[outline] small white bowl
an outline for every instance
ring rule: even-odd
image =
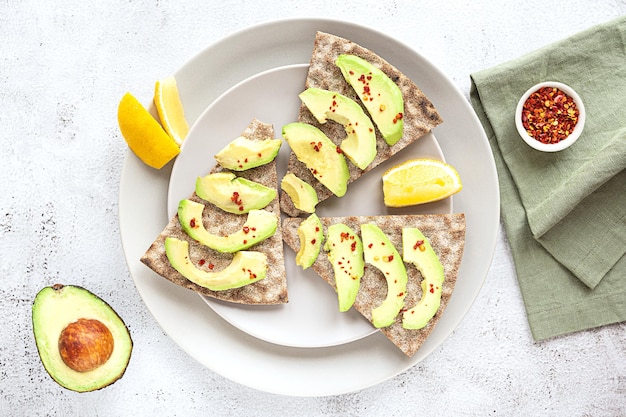
[[[519,135],[528,145],[537,150],[545,152],[556,152],[564,149],[572,145],[579,137],[584,129],[586,114],[583,102],[577,93],[571,87],[559,82],[550,81],[537,84],[530,88],[523,94],[518,103],[515,114],[515,122]],[[543,143],[528,134],[522,123],[522,113],[523,105],[532,93],[544,87],[556,87],[572,98],[579,111],[578,121],[572,133],[566,138],[556,143]]]

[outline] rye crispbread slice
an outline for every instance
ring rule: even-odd
[[[280,221],[273,236],[248,249],[265,253],[268,259],[267,275],[264,279],[240,288],[221,291],[213,291],[200,286],[188,280],[173,268],[169,262],[164,247],[165,238],[170,236],[189,241],[191,261],[198,267],[202,262],[205,269],[209,264],[213,265],[213,271],[218,271],[230,264],[233,254],[221,253],[199,244],[189,237],[182,229],[176,214],[142,257],[141,261],[158,274],[176,284],[194,291],[205,296],[233,303],[267,305],[288,303],[288,296],[283,251],[283,246]],[[248,216],[229,213],[199,198],[194,192],[190,197],[191,200],[204,204],[203,223],[209,232],[226,235],[241,228]],[[276,162],[275,160],[265,165],[236,173],[237,175],[276,189],[278,185]],[[243,132],[242,136],[255,140],[274,139],[274,130],[273,126],[254,119]],[[274,213],[281,218],[278,196],[264,209]],[[225,170],[217,164],[209,173],[219,172]]]
[[[320,217],[326,235],[328,225],[339,223],[343,223],[350,227],[360,236],[360,224],[373,223],[379,226],[390,239],[400,254],[402,254],[402,228],[407,227],[418,227],[430,241],[444,268],[445,280],[443,286],[441,303],[438,311],[425,328],[417,330],[408,330],[401,327],[402,313],[396,318],[395,324],[379,330],[408,357],[413,356],[431,333],[440,319],[452,295],[461,263],[465,242],[465,215],[459,214],[392,215],[378,216]],[[365,271],[357,297],[353,307],[371,322],[371,310],[381,304],[387,293],[386,279],[378,269],[366,263]],[[421,285],[422,277],[419,271],[411,264],[406,264],[408,276],[407,293],[405,300],[405,309],[412,308],[419,300],[422,294]],[[283,237],[288,246],[297,252],[300,245],[297,229],[303,218],[284,218],[283,223]],[[322,250],[311,268],[336,290],[333,268],[324,250]]]
[[[337,92],[351,98],[360,104],[357,94],[345,80],[340,69],[333,63],[340,54],[351,54],[361,57],[379,68],[391,78],[399,87],[403,95],[405,108],[404,115],[404,135],[394,146],[389,146],[383,139],[380,133],[376,128],[377,144],[377,155],[371,164],[363,171],[348,161],[350,172],[350,182],[357,180],[361,175],[377,166],[427,133],[443,122],[434,105],[416,84],[395,67],[375,53],[349,40],[325,32],[317,32],[315,39],[309,68],[304,88],[315,87]],[[292,152],[289,157],[288,170],[313,186],[317,193],[320,203],[333,194],[317,180],[306,167]],[[314,125],[322,130],[338,146],[346,135],[345,130],[342,125],[332,121],[322,124],[318,123],[305,105],[301,104],[298,121]],[[282,191],[280,199],[281,209],[290,216],[294,217],[303,213],[296,209],[288,195]]]

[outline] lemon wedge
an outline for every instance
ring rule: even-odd
[[[176,141],[180,147],[189,130],[188,124],[186,120],[175,77],[171,76],[161,80],[157,80],[155,85],[154,102],[162,125],[166,132]]]
[[[180,147],[167,133],[159,123],[141,103],[131,93],[126,93],[122,98],[118,107],[118,122],[121,133],[131,150],[146,164],[156,169],[161,168],[180,153]]]
[[[393,167],[384,173],[382,177],[383,185],[384,204],[389,207],[403,207],[437,201],[448,197],[462,190],[462,183],[459,175],[454,167],[436,159],[423,158],[421,159],[412,159]]]

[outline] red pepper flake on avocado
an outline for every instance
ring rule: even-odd
[[[579,115],[579,110],[571,97],[561,90],[555,87],[542,87],[530,95],[523,105],[522,114],[522,124],[530,136],[543,143],[557,143],[566,138],[572,133],[578,121]]]

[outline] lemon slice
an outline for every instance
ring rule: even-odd
[[[454,167],[439,160],[426,158],[422,159],[412,159],[393,167],[382,175],[384,202],[387,207],[403,207],[437,201],[448,197],[462,190],[462,184],[458,173]]]
[[[139,101],[131,93],[126,93],[122,98],[118,107],[118,122],[121,133],[131,150],[146,164],[156,169],[160,169],[172,159],[179,154],[180,150],[178,145],[166,132],[159,123]]]
[[[185,116],[175,77],[171,76],[156,82],[154,96],[154,102],[162,125],[165,130],[177,143],[180,146],[187,134],[189,129]]]

